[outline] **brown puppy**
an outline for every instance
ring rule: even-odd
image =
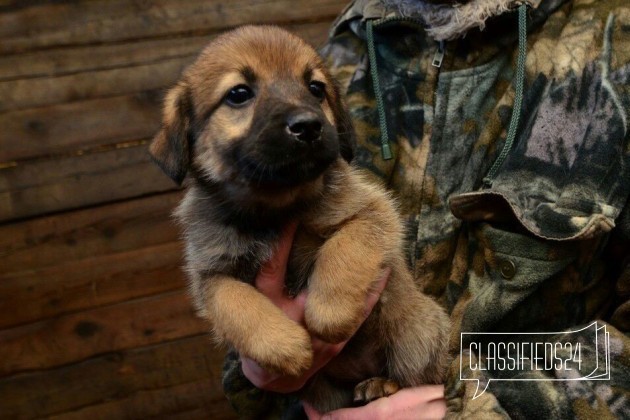
[[[190,187],[176,214],[185,231],[186,263],[192,297],[200,315],[211,321],[215,335],[269,370],[297,376],[312,365],[312,353],[309,332],[335,344],[347,339],[359,328],[342,353],[309,382],[301,395],[319,409],[325,411],[391,394],[401,386],[441,382],[447,361],[446,348],[449,322],[445,312],[431,299],[420,293],[407,269],[403,255],[402,224],[391,199],[383,189],[367,182],[349,163],[353,152],[353,131],[336,86],[316,52],[302,40],[276,27],[245,26],[222,35],[213,40],[165,99],[163,127],[151,145],[150,152],[163,170],[179,183],[189,173]],[[293,219],[301,223],[291,253],[286,284],[292,294],[308,286],[305,320],[307,330],[290,319],[252,286],[259,268],[271,256],[283,226]],[[385,267],[391,268],[391,276],[378,304],[359,329],[368,292]]]

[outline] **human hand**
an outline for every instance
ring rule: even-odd
[[[303,405],[309,420],[369,420],[392,419],[402,420],[437,419],[443,419],[446,413],[446,403],[444,397],[444,385],[423,385],[416,387],[403,389],[390,396],[378,399],[364,406],[356,408],[345,408],[322,414],[316,411],[312,406],[304,401]]]
[[[285,293],[284,282],[288,258],[296,229],[298,223],[290,223],[282,233],[278,247],[270,260],[262,266],[255,281],[256,288],[267,297],[291,319],[304,326],[304,311],[308,290],[303,291],[293,299]],[[337,344],[331,344],[312,336],[313,364],[305,373],[298,377],[292,376],[285,376],[265,371],[252,359],[245,357],[241,357],[243,374],[257,387],[269,391],[284,393],[293,392],[301,389],[312,376],[342,350],[348,340]],[[386,284],[390,271],[386,270],[383,275],[375,284],[374,289],[367,296],[366,302],[365,319],[370,314]]]

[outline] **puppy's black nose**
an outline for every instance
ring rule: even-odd
[[[311,143],[319,139],[322,131],[322,122],[319,116],[315,112],[309,111],[300,111],[289,116],[287,120],[287,124],[286,128],[289,134],[302,142]]]

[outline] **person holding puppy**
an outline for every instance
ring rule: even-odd
[[[408,388],[362,407],[327,413],[333,418],[437,418],[447,416],[469,416],[475,418],[592,418],[606,415],[619,418],[630,417],[630,338],[630,60],[630,6],[626,1],[548,0],[355,0],[336,21],[322,53],[343,88],[357,134],[358,147],[354,162],[395,193],[407,222],[409,264],[424,292],[435,297],[449,312],[453,325],[448,351],[454,356],[445,384]],[[477,382],[460,380],[460,365],[477,366],[485,361],[462,342],[460,333],[576,331],[596,320],[606,327],[610,337],[609,381],[570,381],[567,372],[552,369],[527,372],[529,381],[492,381],[486,392],[473,399]],[[245,417],[288,416],[300,408],[287,394],[299,389],[343,347],[312,338],[316,365],[300,378],[278,377],[263,371],[254,361],[227,356],[224,374],[225,392],[239,414]],[[293,230],[287,227],[279,250],[258,276],[256,285],[294,320],[302,319],[305,294],[291,300],[282,293],[283,275]],[[467,379],[518,379],[521,372],[490,369],[471,372]],[[315,419],[322,414],[305,405],[306,415]],[[377,298],[372,295],[365,304],[368,312]],[[577,377],[590,374],[587,363]]]

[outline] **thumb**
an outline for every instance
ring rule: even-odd
[[[366,305],[364,315],[366,319],[369,316],[373,308],[376,304],[385,288],[390,276],[391,272],[391,268],[385,268],[382,272],[380,276],[372,285],[368,293],[366,300]]]
[[[263,264],[256,278],[255,283],[256,288],[273,301],[284,296],[284,281],[286,272],[286,268],[294,236],[298,225],[296,221],[292,221],[286,225],[281,234],[277,245],[270,259]]]
[[[306,401],[302,401],[303,407],[307,416],[309,420],[318,420],[322,418],[322,414],[317,411],[314,407],[307,402]]]

